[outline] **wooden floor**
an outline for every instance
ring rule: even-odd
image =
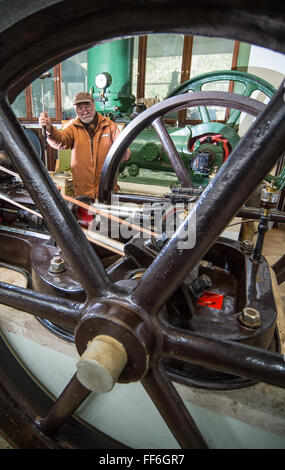
[[[277,262],[280,257],[285,253],[285,228],[283,223],[280,230],[272,229],[267,232],[265,236],[265,241],[263,250],[263,254],[267,259],[270,266]],[[284,314],[285,312],[285,281],[279,287],[279,289],[284,308]]]

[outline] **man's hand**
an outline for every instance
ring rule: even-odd
[[[39,123],[42,128],[46,128],[46,130],[47,134],[51,134],[52,127],[51,120],[46,112],[42,112],[39,117]]]

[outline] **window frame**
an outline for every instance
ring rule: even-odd
[[[138,76],[137,87],[137,98],[145,98],[146,59],[147,57],[147,35],[139,37],[138,56],[138,68],[137,72]],[[194,36],[185,34],[184,39],[182,55],[182,61],[180,77],[180,84],[181,84],[190,79],[192,60],[193,44]],[[186,125],[194,125],[199,123],[202,121],[186,119],[187,110],[186,109],[178,111],[178,120],[170,119],[163,120],[168,124],[173,125],[178,122],[178,127],[183,127]],[[237,70],[238,57],[240,42],[238,41],[234,41],[234,45],[232,57],[231,70]],[[225,122],[229,116],[230,110],[226,108],[225,119],[217,122]],[[234,83],[232,80],[229,84],[229,92],[233,92]]]
[[[137,80],[137,86],[136,95],[137,99],[145,98],[146,70],[147,48],[148,35],[143,35],[138,37],[138,57]],[[55,96],[55,117],[51,118],[53,123],[62,123],[62,97],[61,93],[62,79],[62,67],[60,63],[53,67],[53,76]],[[180,76],[180,84],[181,84],[190,79],[190,75],[192,60],[193,42],[194,36],[186,35],[184,37],[182,56],[182,62]],[[23,123],[38,123],[38,116],[33,116],[32,101],[32,87],[30,84],[25,90],[26,116],[18,119]],[[201,121],[186,120],[186,109],[178,112],[178,125],[182,127],[199,123]],[[231,70],[236,70],[237,66],[240,42],[235,40],[232,58]],[[173,119],[167,119],[166,122],[173,125],[177,123],[177,121]],[[229,82],[229,92],[233,92],[233,82]],[[226,110],[226,120],[229,113],[229,110]]]
[[[61,63],[60,63],[53,67],[53,77],[52,79],[54,84],[55,102],[55,117],[52,117],[51,120],[54,123],[61,123],[62,119],[62,110],[61,87],[62,76],[61,67]],[[32,84],[30,84],[25,90],[26,117],[19,117],[20,122],[24,124],[28,124],[38,123],[39,116],[33,115],[32,96]]]

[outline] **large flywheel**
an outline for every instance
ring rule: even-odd
[[[130,2],[119,2],[108,12],[96,2],[81,2],[80,8],[68,9],[69,2],[63,1],[33,12],[23,11],[24,19],[6,28],[1,34],[4,44],[0,57],[5,66],[0,83],[0,130],[5,147],[36,205],[43,217],[50,233],[86,293],[86,300],[81,302],[45,294],[4,283],[0,283],[0,302],[28,313],[73,328],[79,358],[77,371],[53,404],[35,385],[1,342],[1,411],[6,434],[20,447],[57,448],[107,448],[125,446],[99,433],[93,432],[71,417],[92,391],[107,393],[117,382],[127,384],[140,381],[181,448],[208,448],[206,441],[166,372],[164,361],[170,358],[201,367],[205,367],[285,388],[285,365],[283,356],[255,346],[211,337],[171,326],[164,315],[166,302],[213,244],[224,228],[256,186],[272,168],[284,151],[285,113],[283,85],[265,108],[246,97],[230,98],[228,94],[218,93],[208,99],[214,104],[232,105],[258,116],[251,128],[232,153],[185,220],[138,281],[112,282],[95,251],[91,247],[43,165],[39,161],[21,126],[12,111],[6,95],[14,96],[35,76],[49,65],[97,41],[120,35],[152,30],[154,21],[160,31],[171,30],[217,33],[214,18],[219,8],[223,9],[223,21],[219,23],[220,35],[251,39],[261,44],[278,48],[280,37],[284,32],[284,16],[276,11],[273,16],[276,26],[267,45],[268,25],[273,19],[258,18],[255,12],[235,6],[240,10],[239,16],[213,2],[212,14],[204,15],[204,3],[181,5],[179,9],[170,2],[165,2],[165,11],[161,12],[161,2],[144,2],[143,8]],[[105,200],[123,150],[141,127],[155,119],[158,131],[162,136],[164,129],[160,116],[169,109],[178,109],[196,97],[181,96],[170,99],[133,121],[116,142],[113,150],[116,156],[109,162],[107,184],[102,193]],[[187,236],[195,230],[195,243],[185,246]],[[22,39],[21,48],[14,41],[16,30]],[[132,27],[125,15],[126,5],[132,18]],[[17,64],[17,57],[25,47],[24,58]],[[96,24],[96,33],[93,37],[92,24]],[[251,23],[251,28],[245,28],[244,21]],[[46,52],[46,60],[37,65]],[[30,33],[37,22],[34,35]],[[201,96],[197,93],[197,106]],[[183,168],[178,164],[183,178]],[[232,7],[239,3],[231,2]]]
[[[263,109],[263,104],[252,99],[235,94],[223,92],[198,92],[191,94],[183,94],[164,100],[145,111],[131,122],[121,133],[110,150],[104,163],[100,181],[99,194],[99,200],[110,204],[116,175],[118,171],[122,156],[130,144],[145,127],[152,125],[156,132],[176,174],[182,186],[190,188],[194,186],[188,171],[180,157],[175,146],[168,133],[162,119],[167,113],[185,108],[198,106],[199,108],[208,105],[215,105],[238,109],[255,116]]]

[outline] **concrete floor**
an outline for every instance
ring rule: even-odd
[[[284,252],[285,244],[285,233],[284,229],[279,230],[273,229],[268,231],[266,235],[263,254],[267,257],[270,265],[274,264]],[[12,448],[9,444],[4,438],[0,436],[0,449],[7,450]],[[285,281],[279,288],[284,310],[285,312]],[[194,402],[198,399],[195,396],[195,390],[193,394],[193,388],[191,392],[192,393],[191,398]],[[47,334],[46,330],[41,327],[39,327],[42,331],[43,336]],[[66,348],[68,349],[71,345],[67,345]],[[9,280],[6,282],[10,282]]]

